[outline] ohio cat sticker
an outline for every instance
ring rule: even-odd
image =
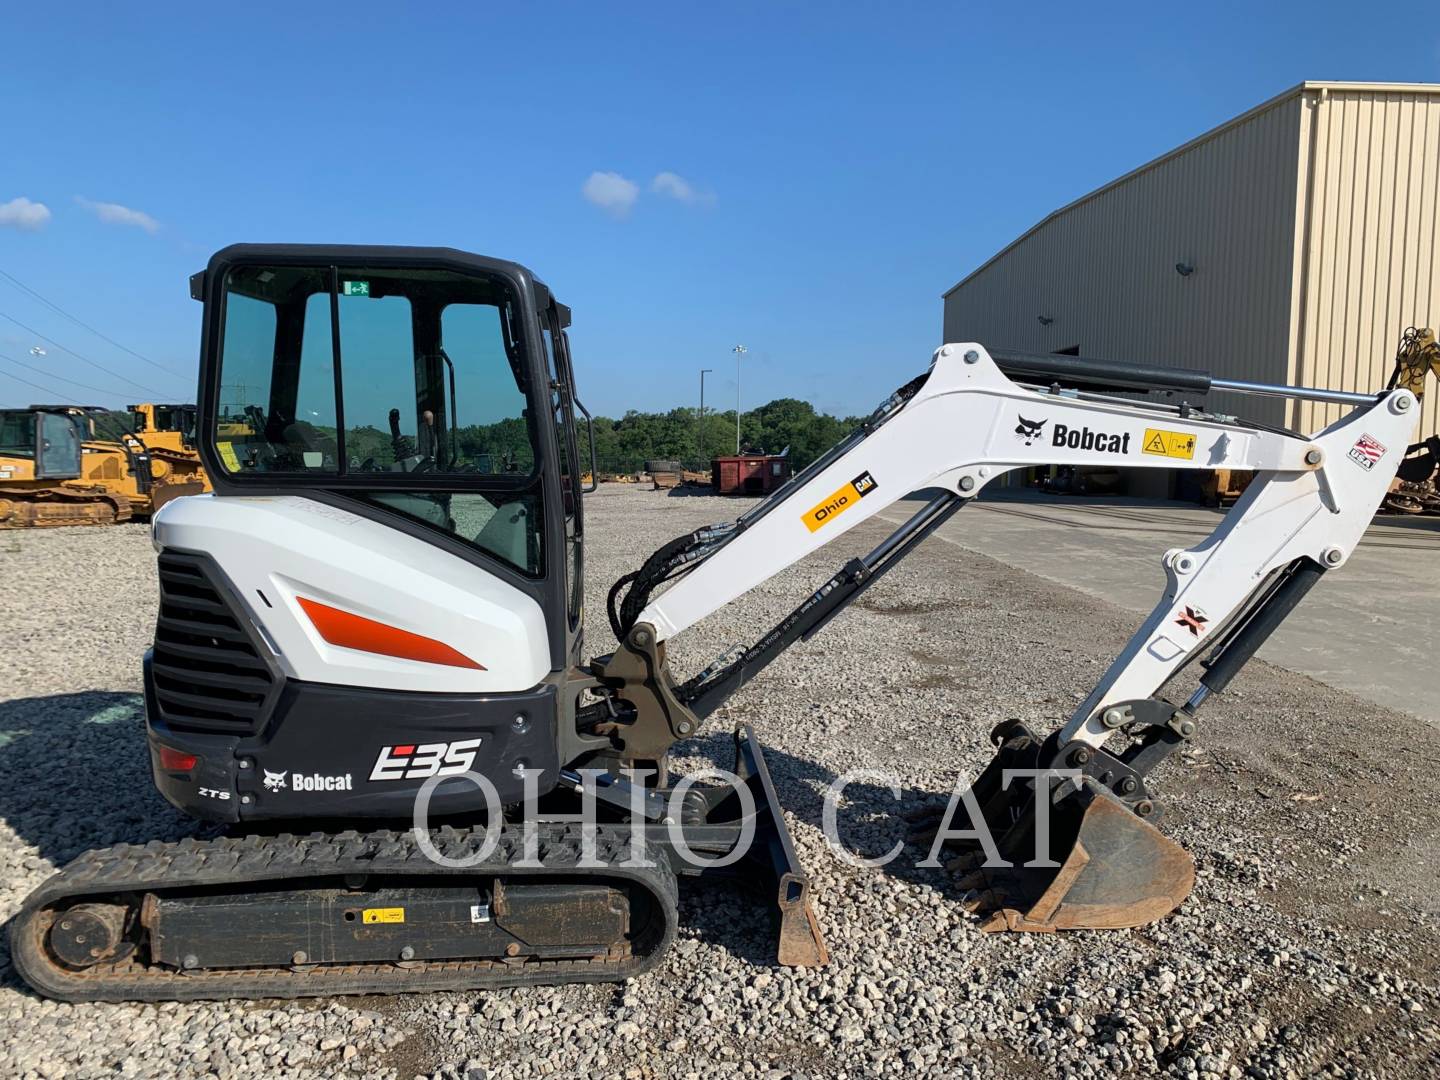
[[[808,530],[813,533],[858,502],[866,495],[877,488],[878,484],[868,471],[861,474],[802,515],[802,519]]]

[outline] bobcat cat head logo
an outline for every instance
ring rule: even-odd
[[[1026,446],[1030,446],[1041,434],[1041,430],[1047,420],[1033,421],[1018,415],[1018,423],[1015,429],[1015,434]]]
[[[265,769],[264,787],[270,791],[277,791],[286,788],[286,782],[287,772],[272,772]]]

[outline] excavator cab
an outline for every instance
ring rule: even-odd
[[[442,769],[472,758],[508,804],[524,794],[518,769],[538,768],[540,790],[553,787],[574,726],[573,670],[582,660],[583,514],[567,309],[522,266],[451,250],[242,245],[222,250],[192,282],[192,294],[205,304],[197,439],[217,497],[157,518],[163,605],[150,667],[152,729],[159,741],[203,761],[185,775],[157,768],[160,790],[190,814],[220,820],[286,817],[406,817],[438,746]],[[201,631],[188,604],[201,576],[244,641],[244,648],[197,655]],[[452,783],[438,793],[435,807],[454,814],[484,810],[483,792]],[[253,770],[292,778],[221,800],[200,792],[235,788],[241,756]],[[330,788],[296,787],[297,774],[332,778]],[[206,739],[231,738],[222,755]]]
[[[62,412],[38,410],[2,410],[0,414],[0,482],[13,479],[56,480],[76,479],[82,474],[82,442],[79,427],[71,417]]]

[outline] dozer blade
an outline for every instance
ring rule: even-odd
[[[992,859],[975,840],[946,866],[960,873],[959,887],[969,890],[964,903],[974,913],[988,916],[982,931],[1054,932],[1058,930],[1134,928],[1159,920],[1176,909],[1192,891],[1196,872],[1189,854],[1089,776],[1076,783],[1056,779],[1041,785],[1016,775],[1005,785],[1006,770],[1039,768],[1044,745],[1019,724],[997,727],[994,738],[1002,747],[972,787],[972,794],[1000,858]],[[1044,851],[1037,842],[1037,789],[1050,799]]]
[[[775,890],[778,919],[777,961],[781,966],[804,967],[822,967],[828,962],[828,953],[811,900],[809,880],[798,859],[762,749],[749,725],[740,725],[735,734],[736,758],[735,773],[746,782],[754,798],[757,816],[755,837],[751,852],[752,861],[762,870],[767,890]]]
[[[165,504],[178,498],[201,494],[205,492],[204,482],[197,480],[187,482],[177,482],[157,483],[152,489],[151,514],[157,513]]]

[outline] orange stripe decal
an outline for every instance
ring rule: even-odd
[[[404,659],[486,671],[484,667],[442,642],[406,631],[311,600],[297,596],[296,599],[324,640],[332,645]]]

